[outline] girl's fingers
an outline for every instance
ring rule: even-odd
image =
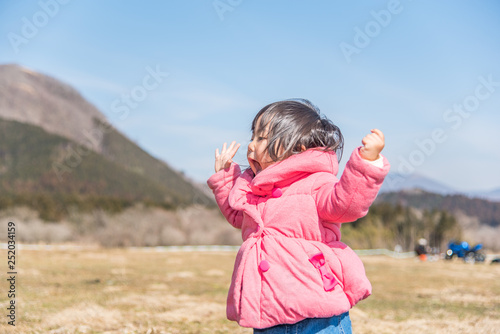
[[[377,129],[372,129],[370,134],[367,135],[363,138],[362,143],[366,145],[367,142],[384,142],[384,137],[383,132]]]
[[[221,163],[226,164],[230,164],[232,163],[232,159],[235,155],[241,144],[236,144],[236,141],[232,141],[228,148],[227,143],[224,143],[221,150],[219,152],[219,148],[216,148],[215,153],[215,159]]]
[[[231,158],[233,158],[241,145],[239,143],[234,147],[232,149],[231,154]],[[233,146],[233,145],[234,144],[230,145]],[[233,143],[235,143],[234,141]]]
[[[378,129],[372,129],[371,132],[374,133],[379,136],[382,140],[384,139],[384,135],[382,131]]]
[[[234,141],[229,145],[231,146],[227,147],[227,143],[225,142],[222,147],[221,151],[219,151],[219,148],[216,148],[215,153],[215,172],[217,172],[224,168],[226,168],[230,166],[232,162],[232,158],[235,154],[240,145],[238,144],[235,148],[235,141]]]

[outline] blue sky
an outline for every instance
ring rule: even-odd
[[[500,4],[496,1],[326,1],[205,0],[201,1],[86,1],[70,0],[12,1],[0,0],[0,63],[16,63],[55,77],[71,85],[106,115],[109,121],[147,151],[197,181],[203,182],[213,173],[213,151],[225,141],[237,140],[243,144],[235,160],[244,164],[250,124],[257,111],[266,104],[281,99],[301,97],[311,100],[342,129],[346,143],[341,169],[352,151],[372,128],[380,128],[386,134],[386,147],[383,152],[391,163],[393,172],[416,173],[433,178],[462,191],[500,188],[500,151],[499,146],[500,104]],[[148,74],[148,69],[169,73],[124,115],[112,108],[113,102],[133,93]]]

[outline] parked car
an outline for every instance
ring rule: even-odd
[[[484,262],[486,257],[480,250],[482,249],[482,244],[478,244],[471,248],[466,241],[460,242],[451,241],[448,246],[448,250],[446,252],[445,259],[450,260],[456,257],[461,258],[467,263]]]

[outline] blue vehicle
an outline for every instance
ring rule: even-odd
[[[471,248],[468,243],[464,241],[460,243],[459,242],[451,241],[448,246],[448,250],[446,252],[445,259],[450,260],[454,258],[454,257],[461,258],[467,263],[484,262],[486,257],[480,250],[482,249],[482,244],[478,244]]]

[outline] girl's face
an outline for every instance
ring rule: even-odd
[[[275,163],[270,157],[267,150],[268,141],[267,136],[267,128],[262,131],[258,128],[255,128],[254,132],[253,132],[251,141],[248,146],[247,155],[247,159],[251,168],[255,175],[266,168]],[[256,122],[259,124],[260,119]]]

